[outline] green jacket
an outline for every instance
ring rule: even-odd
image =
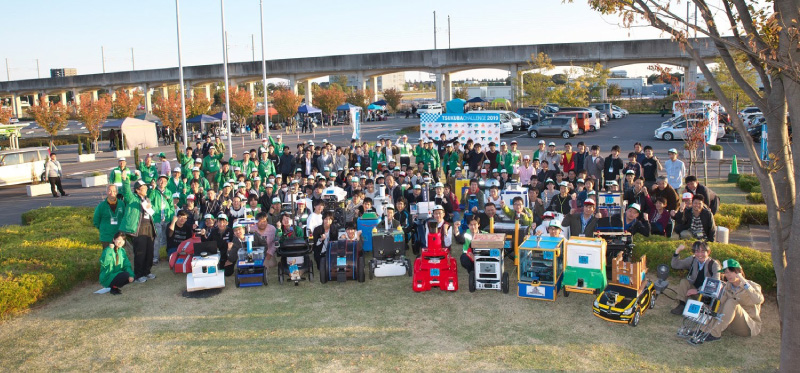
[[[369,152],[369,156],[371,160],[371,166],[374,171],[377,171],[378,164],[381,162],[386,162],[386,157],[385,153],[379,152],[375,152],[374,150],[370,150]]]
[[[219,161],[223,158],[221,153],[213,156],[209,155],[203,158],[201,170],[207,173],[214,173],[219,171],[221,166]]]
[[[102,251],[100,258],[100,272],[99,281],[103,287],[109,287],[114,278],[121,272],[126,272],[129,277],[134,277],[134,273],[126,252],[124,247],[115,250],[112,245]]]
[[[523,212],[520,217],[520,225],[530,226],[533,222],[533,213],[530,208],[524,207]],[[503,213],[508,217],[513,219],[515,214],[513,209],[506,204],[502,209]]]
[[[157,178],[158,174],[158,170],[156,165],[151,163],[149,167],[144,162],[140,162],[137,168],[140,171],[142,180],[146,183],[149,184]]]
[[[506,170],[509,176],[513,175],[514,169],[514,164],[518,165],[520,161],[521,157],[521,153],[518,151],[508,151],[502,158],[501,162],[503,166]]]
[[[93,224],[99,231],[101,242],[109,242],[113,241],[113,237],[119,230],[119,224],[122,220],[124,216],[125,204],[122,199],[117,199],[117,207],[113,213],[106,198],[95,208],[93,219]]]
[[[166,187],[163,193],[156,188],[149,191],[148,198],[150,199],[154,213],[152,218],[154,223],[171,222],[172,219],[175,213],[172,201],[172,194]]]
[[[283,155],[283,148],[284,144],[276,142],[270,134],[269,139],[271,146],[272,144],[275,149],[276,153],[279,157]]]
[[[220,190],[222,189],[222,185],[231,179],[235,179],[235,175],[233,170],[229,168],[228,172],[221,171],[217,174],[216,181]]]
[[[136,181],[138,177],[136,175],[129,167],[126,167],[124,171],[119,168],[119,166],[112,169],[109,174],[108,179],[110,184],[114,184],[119,187],[123,184],[122,177],[123,173],[127,173],[129,181]]]
[[[460,164],[459,159],[459,154],[454,151],[452,152],[446,152],[444,155],[445,158],[442,161],[442,165],[446,174],[450,175],[454,174],[456,166],[458,168]]]
[[[295,224],[295,225],[292,226],[293,228],[295,238],[305,238],[304,233],[305,230],[303,229],[299,226]],[[276,238],[277,238],[279,242],[283,242],[284,236],[283,238],[283,233],[282,229],[277,229]]]
[[[399,142],[396,145],[398,149],[401,156],[411,156],[413,152],[413,148],[412,144],[406,142],[406,143]]]
[[[413,154],[415,158],[414,162],[416,163],[425,162],[424,158],[426,153],[424,148],[418,145],[416,146],[415,146]]]
[[[276,175],[275,167],[273,161],[269,160],[259,162],[258,168],[259,172],[259,176],[261,177],[262,182],[266,183],[267,178],[272,175]]]
[[[233,158],[229,158],[229,163],[232,171],[235,167],[240,167],[242,173],[249,175],[252,168],[256,167],[253,161],[249,159],[246,163],[244,160],[237,160]]]
[[[429,171],[433,172],[437,170],[441,166],[441,162],[437,150],[433,148],[429,149],[425,149],[425,165]]]
[[[182,178],[176,185],[174,178],[170,178],[167,183],[166,190],[170,191],[169,192],[169,197],[171,202],[171,196],[175,193],[184,194],[188,187]]]
[[[130,185],[130,180],[123,180],[123,184],[121,191],[125,203],[125,207],[122,220],[119,225],[119,231],[135,236],[138,235],[138,231],[141,211],[141,198],[136,194],[132,192]]]
[[[181,168],[181,172],[183,176],[184,175],[188,174],[193,166],[194,162],[194,158],[188,156],[183,152],[179,152],[177,155],[177,159],[180,164]]]

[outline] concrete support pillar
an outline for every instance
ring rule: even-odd
[[[444,75],[443,100],[446,102],[452,100],[452,92],[453,88],[452,87],[451,74],[449,73],[445,73]]]
[[[205,84],[204,87],[204,88],[205,95],[208,101],[212,100],[211,89],[211,84]]]
[[[311,79],[309,79],[305,81],[305,100],[307,105],[312,105],[313,100],[312,91],[312,83]]]
[[[366,80],[366,78],[363,72],[358,72],[357,76],[357,80],[356,87],[357,88],[363,91],[366,91],[367,87]]]
[[[604,88],[600,88],[600,98],[602,102],[606,102],[608,99],[608,91],[607,87],[602,87]]]
[[[690,59],[685,71],[685,88],[684,88],[687,93],[696,94],[697,82],[697,63],[692,59]]]
[[[41,98],[43,105],[49,106],[49,97],[47,93],[45,92],[41,92]]]
[[[435,76],[436,76],[435,86],[436,92],[436,101],[440,103],[442,102],[444,97],[443,92],[443,74],[440,72],[436,72]]]
[[[116,93],[116,89],[114,87],[110,87],[108,90],[110,93],[111,99],[112,101],[116,101],[117,98]]]
[[[72,92],[74,104],[79,105],[81,101],[80,97],[80,93],[78,90],[74,89],[73,88]]]
[[[372,102],[377,101],[377,95],[379,87],[378,86],[378,76],[372,76],[370,80],[370,85],[373,92]]]
[[[12,110],[15,116],[18,118],[22,117],[21,101],[20,97],[16,94],[12,94]]]
[[[247,85],[247,89],[250,94],[251,98],[255,99],[255,82],[248,82]]]
[[[193,93],[193,87],[191,81],[184,80],[185,86],[185,97],[189,98],[193,98],[194,94]]]
[[[30,106],[38,106],[39,104],[39,102],[38,93],[34,93],[30,95],[29,94],[30,99],[29,104],[30,102]]]
[[[93,90],[91,91],[92,93],[92,99],[93,101],[97,101],[98,99],[98,90]]]
[[[152,92],[150,88],[146,83],[144,87],[145,107],[146,113],[151,113],[152,111]]]
[[[60,102],[65,105],[67,105],[67,93],[66,91],[62,91],[60,94]]]
[[[511,91],[512,95],[512,99],[511,100],[514,105],[518,107],[521,106],[522,96],[521,92],[521,88],[518,65],[509,65]]]
[[[293,74],[289,76],[288,81],[289,79],[288,85],[289,83],[289,89],[291,89],[296,95],[298,92],[298,82],[296,77],[297,76]]]
[[[169,91],[167,86],[162,86],[161,89],[161,94],[164,99],[168,98],[168,95]]]

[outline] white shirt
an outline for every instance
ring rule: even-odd
[[[321,214],[313,213],[311,213],[308,218],[307,221],[308,236],[311,236],[311,234],[317,226],[318,226],[322,225],[323,219]]]
[[[668,184],[673,187],[676,191],[681,189],[683,181],[686,175],[686,170],[684,162],[678,159],[674,161],[670,160],[666,160],[664,167],[667,174]]]

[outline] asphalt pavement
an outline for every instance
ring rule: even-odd
[[[110,151],[98,153],[94,162],[77,163],[77,146],[60,146],[57,152],[66,176],[63,183],[69,197],[54,198],[50,195],[34,197],[28,197],[24,185],[0,187],[0,225],[19,224],[21,214],[26,211],[45,206],[95,206],[103,197],[105,187],[80,188],[80,175],[97,171],[106,172],[118,164]],[[684,143],[680,140],[668,142],[653,138],[654,131],[666,117],[662,118],[658,115],[632,115],[625,118],[613,120],[598,131],[584,134],[567,140],[559,137],[541,138],[548,142],[555,142],[558,149],[562,149],[565,142],[570,141],[574,145],[583,140],[587,145],[600,145],[602,155],[607,156],[612,145],[620,145],[623,159],[630,152],[637,141],[653,147],[657,156],[666,160],[668,148],[682,149]],[[316,143],[321,143],[324,138],[336,145],[349,145],[353,130],[340,126],[318,128],[314,133],[296,134],[288,134],[283,131],[276,132],[282,134],[284,143],[290,146],[293,152],[300,141],[312,140]],[[398,138],[397,132],[406,127],[418,125],[420,120],[413,118],[393,118],[387,121],[364,123],[361,130],[362,138],[367,141],[374,141],[379,135],[386,135],[394,139]],[[501,136],[503,141],[517,140],[520,150],[525,154],[531,154],[536,148],[539,139],[532,139],[523,131]],[[725,157],[729,158],[736,154],[739,158],[746,157],[743,144],[727,136],[719,142],[724,148]],[[244,137],[235,134],[231,141],[235,152],[241,157],[242,150],[256,148],[260,144],[260,140],[250,140],[249,135]],[[175,160],[174,148],[170,145],[139,151],[142,157],[147,153],[165,152],[170,160]],[[717,164],[710,161],[709,170],[711,178],[717,177]],[[104,141],[99,145],[105,150],[109,144]],[[728,170],[724,169],[721,173],[727,175]]]

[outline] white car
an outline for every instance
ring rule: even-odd
[[[623,109],[618,106],[614,105],[612,105],[612,114],[616,120],[617,119],[618,119],[626,117],[629,113],[627,110]]]
[[[511,133],[517,128],[521,127],[521,116],[514,116],[515,113],[505,110],[483,110],[478,113],[483,114],[490,113],[499,114],[501,119],[501,134]]]
[[[675,120],[666,121],[662,126],[655,130],[654,135],[655,138],[669,141],[676,139],[684,139],[687,126],[687,121],[682,117],[676,117]],[[717,125],[717,139],[722,138],[725,134],[724,125]],[[702,119],[689,119],[689,124],[700,122]]]
[[[10,117],[8,125],[9,124],[16,124],[20,122],[16,116],[11,116],[13,117]]]

